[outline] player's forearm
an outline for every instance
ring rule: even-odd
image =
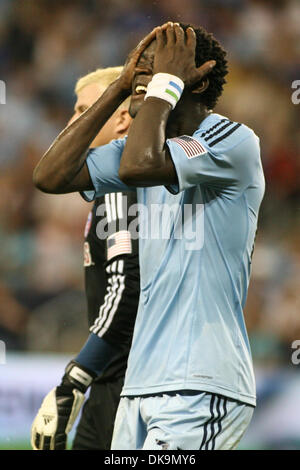
[[[43,191],[48,192],[61,192],[70,184],[82,167],[85,161],[88,148],[100,130],[114,112],[127,96],[116,80],[91,107],[62,131],[46,152],[36,167],[34,171],[33,179],[36,186]]]
[[[151,97],[147,99],[140,109],[131,126],[125,147],[122,156],[119,173],[120,179],[127,184],[137,186],[150,186],[159,182],[159,175],[167,164],[165,147],[167,122],[172,108],[170,104],[163,100]],[[163,180],[160,184],[164,184]]]

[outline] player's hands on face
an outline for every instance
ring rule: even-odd
[[[197,68],[195,64],[196,35],[194,29],[190,27],[185,32],[178,23],[173,24],[170,21],[165,28],[159,27],[155,29],[155,33],[157,44],[154,59],[153,74],[162,72],[171,74],[180,78],[187,87],[191,86],[203,79],[212,69],[216,63],[213,59],[204,63],[204,64]]]
[[[132,89],[132,83],[134,78],[136,74],[141,73],[152,73],[152,71],[144,67],[137,67],[137,64],[141,55],[151,42],[156,39],[156,33],[158,28],[156,27],[146,36],[140,41],[136,48],[132,50],[128,57],[126,61],[122,72],[118,80],[119,83],[123,91],[128,93],[130,96]],[[166,23],[159,27],[163,31],[168,27],[168,23]]]

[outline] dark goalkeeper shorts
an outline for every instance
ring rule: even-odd
[[[115,417],[119,402],[121,390],[125,379],[122,377],[117,379],[105,382],[96,382],[91,386],[90,395],[83,407],[80,421],[77,427],[75,437],[73,443],[72,450],[110,450]]]

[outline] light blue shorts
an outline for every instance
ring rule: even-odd
[[[231,450],[236,448],[251,420],[254,410],[252,406],[231,399],[223,396],[195,391],[181,391],[153,396],[125,397],[121,398],[116,417],[111,449],[116,450]]]

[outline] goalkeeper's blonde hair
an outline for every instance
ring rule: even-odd
[[[100,68],[80,78],[77,82],[75,86],[75,90],[76,96],[84,88],[89,84],[96,83],[106,88],[119,77],[123,69],[122,65],[116,67]],[[129,105],[130,98],[127,98],[120,106],[119,108],[124,108],[128,109]]]

